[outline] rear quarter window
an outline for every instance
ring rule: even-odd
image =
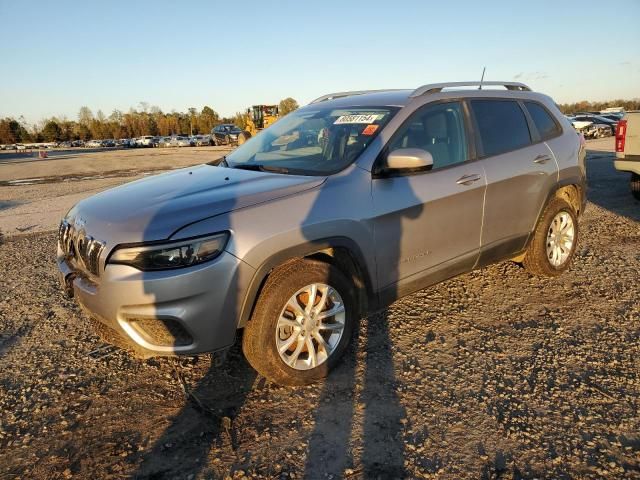
[[[525,115],[517,101],[511,100],[482,100],[471,100],[471,106],[478,130],[482,147],[483,156],[494,156],[524,147],[531,144],[531,137]]]
[[[547,110],[541,105],[535,102],[524,101],[524,104],[532,119],[540,135],[542,140],[545,140],[556,136],[561,133],[560,127]]]

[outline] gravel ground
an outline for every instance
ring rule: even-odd
[[[137,360],[125,352],[106,347],[92,332],[76,304],[60,296],[53,256],[55,238],[51,232],[6,239],[0,249],[0,477],[9,479],[212,478],[640,478],[640,282],[640,203],[631,199],[626,176],[613,171],[610,153],[589,155],[590,203],[581,221],[581,239],[573,268],[559,279],[536,279],[509,261],[449,281],[407,297],[361,323],[359,338],[345,359],[324,384],[301,388],[277,387],[256,376],[235,348],[222,367],[214,368],[209,357]]]

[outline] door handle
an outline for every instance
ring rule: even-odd
[[[544,164],[548,161],[551,160],[551,157],[547,155],[541,154],[542,155],[538,155],[533,161],[535,163],[540,164]]]
[[[455,182],[459,185],[469,185],[481,179],[481,176],[477,174],[471,174],[467,175],[464,175]]]

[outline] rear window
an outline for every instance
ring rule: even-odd
[[[541,105],[535,102],[524,102],[525,105],[543,141],[544,140],[555,136],[560,133],[560,127],[554,120],[549,112]]]
[[[510,100],[472,100],[471,105],[478,128],[484,156],[493,156],[527,146],[531,143],[530,133],[525,115],[517,102]]]

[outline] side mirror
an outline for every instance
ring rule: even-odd
[[[433,166],[433,158],[430,152],[417,148],[402,148],[394,150],[387,155],[386,164],[383,168],[381,173],[385,176],[396,176],[424,172],[430,170]]]

